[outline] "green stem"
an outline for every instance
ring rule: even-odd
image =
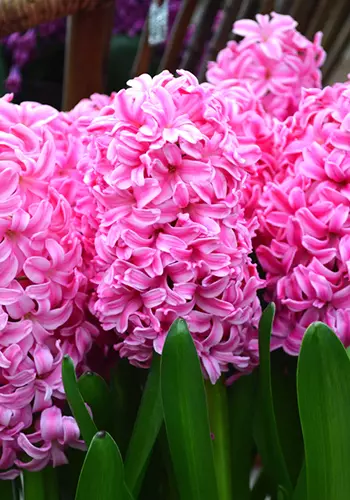
[[[19,500],[21,499],[22,487],[21,478],[20,476],[18,477],[12,481],[12,500]]]
[[[24,492],[24,500],[46,500],[44,475],[43,472],[31,472],[26,470],[23,472]]]
[[[214,462],[218,489],[220,500],[232,500],[233,494],[232,490],[231,471],[230,437],[229,426],[229,418],[228,405],[227,390],[221,379],[213,386],[208,380],[206,383],[206,391],[208,406],[211,431],[213,435],[213,444]]]

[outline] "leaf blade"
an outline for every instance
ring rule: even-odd
[[[23,480],[24,500],[45,500],[45,485],[43,473],[42,471],[36,472],[29,471],[24,469],[23,474]]]
[[[160,356],[154,355],[151,367],[143,393],[139,409],[125,459],[125,479],[126,483],[132,492],[136,495],[140,488],[142,479],[148,462],[149,457],[159,433],[160,428],[163,421],[163,412],[160,387]]]
[[[66,397],[75,419],[80,429],[83,438],[87,446],[89,446],[94,436],[98,431],[98,430],[91,417],[86,407],[78,386],[73,361],[69,356],[65,355],[62,362],[62,378]]]
[[[161,365],[161,388],[165,425],[180,496],[184,500],[217,500],[218,498],[208,414],[203,378],[197,353],[191,336],[184,320],[178,318],[170,329],[163,350]]]
[[[118,448],[112,437],[106,432],[99,432],[93,437],[86,456],[79,479],[75,500],[111,500],[124,499],[128,498],[124,482],[123,462]]]
[[[304,337],[299,358],[297,376],[298,398],[300,416],[304,439],[305,449],[306,479],[308,496],[308,500],[327,500],[331,499],[344,500],[349,498],[350,486],[350,477],[348,473],[350,465],[350,429],[349,425],[350,409],[350,363],[347,353],[335,333],[322,323],[314,323],[307,330]]]
[[[283,454],[277,427],[272,390],[270,351],[270,342],[272,327],[275,311],[275,306],[271,303],[265,309],[262,314],[259,326],[259,351],[260,363],[258,371],[259,376],[258,407],[257,419],[255,421],[255,436],[258,448],[260,454],[264,465],[265,471],[275,482],[276,486],[282,486],[290,496],[292,492],[292,485]]]
[[[108,411],[110,404],[111,394],[109,388],[104,379],[97,374],[92,372],[87,372],[80,377],[78,381],[78,388],[86,404],[88,404],[92,411],[93,419],[98,430],[104,430],[110,432],[112,425],[112,412]]]
[[[214,385],[209,381],[205,382],[209,413],[210,428],[213,435],[213,448],[214,462],[219,496],[220,500],[232,500],[232,489],[231,472],[232,468],[231,464],[230,443],[229,414],[228,409],[228,397],[227,390],[221,378]]]
[[[239,500],[249,500],[250,496],[250,478],[253,461],[254,444],[253,433],[253,422],[255,406],[255,401],[257,389],[257,372],[255,371],[248,375],[243,375],[229,387],[229,410],[231,441],[231,456],[232,466],[231,470],[232,482],[235,494]]]

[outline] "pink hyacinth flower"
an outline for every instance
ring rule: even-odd
[[[78,166],[97,203],[95,218],[98,224],[95,240],[94,277],[95,291],[89,307],[105,330],[114,332],[115,346],[121,356],[126,357],[137,366],[149,366],[154,351],[161,353],[170,324],[180,315],[187,320],[201,360],[204,373],[214,382],[231,366],[240,371],[250,370],[257,363],[257,354],[253,341],[261,308],[255,291],[263,285],[249,256],[256,222],[245,220],[242,205],[242,190],[249,172],[260,158],[260,149],[252,138],[242,138],[236,133],[234,122],[241,111],[232,108],[232,102],[210,85],[199,85],[195,77],[186,71],[179,71],[178,79],[166,71],[152,79],[149,75],[142,75],[129,83],[130,88],[117,93],[91,122],[86,138],[87,152]]]

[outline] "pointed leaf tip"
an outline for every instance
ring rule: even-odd
[[[80,476],[75,500],[94,500],[101,499],[105,500],[128,499],[132,498],[124,483],[124,475],[123,464],[119,449],[115,442],[107,432],[101,431],[94,436],[89,447],[81,472]]]
[[[99,431],[98,433],[97,431],[96,437],[100,439],[104,439],[106,436],[106,432],[104,431]]]
[[[178,319],[174,321],[170,328],[169,333],[170,336],[181,335],[185,333],[189,333],[189,330],[186,321],[182,318],[178,318]]]

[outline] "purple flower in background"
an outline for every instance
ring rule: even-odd
[[[14,66],[11,67],[10,71],[5,83],[6,83],[6,87],[10,93],[17,93],[20,89],[22,81],[22,78],[21,73],[18,67],[14,65]]]

